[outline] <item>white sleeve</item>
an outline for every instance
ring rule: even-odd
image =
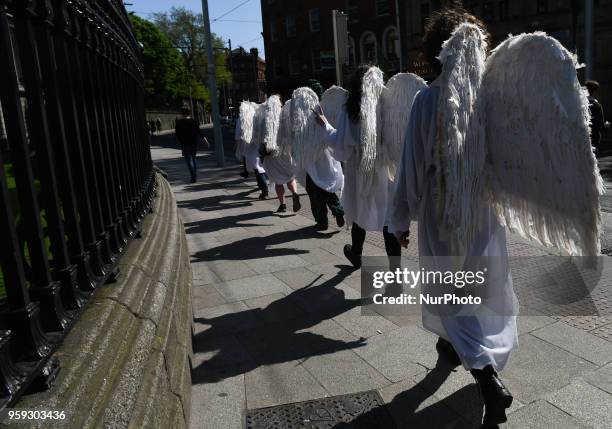
[[[333,157],[338,161],[342,162],[346,162],[354,152],[357,143],[350,134],[350,128],[349,119],[347,114],[343,114],[338,121],[338,128],[334,129],[329,123],[326,124],[325,135],[326,142],[332,152]]]
[[[418,94],[415,99],[412,108],[401,159],[398,168],[398,172],[395,179],[395,186],[394,199],[389,231],[397,236],[409,230],[411,220],[416,220],[421,199],[424,176],[425,176],[424,143],[422,129],[422,98]]]

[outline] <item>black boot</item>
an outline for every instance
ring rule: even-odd
[[[286,204],[282,203],[283,204],[280,204],[278,209],[277,209],[276,213],[285,213],[287,211],[287,207]]]
[[[507,421],[505,410],[511,406],[513,399],[512,395],[504,385],[491,365],[489,365],[482,369],[473,369],[470,371],[476,380],[479,387],[479,390],[484,403],[485,412],[483,422],[483,428],[494,427],[499,424]]]
[[[356,269],[360,268],[361,266],[361,255],[358,255],[353,252],[352,245],[348,244],[344,246],[343,250],[346,257]]]

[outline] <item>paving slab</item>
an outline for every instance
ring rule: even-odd
[[[526,334],[519,337],[519,347],[513,351],[506,367],[501,373],[501,377],[512,393],[514,397],[524,403],[528,403],[542,398],[548,394],[557,390],[570,383],[572,379],[596,369],[595,365],[558,347],[536,337],[530,334]]]
[[[296,255],[282,255],[280,256],[263,257],[259,259],[254,259],[247,261],[248,266],[256,272],[260,274],[272,273],[278,271],[283,271],[285,270],[309,265],[308,262]]]
[[[343,350],[331,354],[319,355],[310,357],[303,361],[302,366],[308,370],[330,394],[335,395],[358,392],[383,387],[391,382],[369,365],[351,350]]]
[[[241,429],[243,425],[243,412],[246,404],[244,384],[244,375],[240,375],[215,383],[197,384],[192,387],[190,429]]]
[[[287,293],[291,291],[286,285],[277,278],[269,274],[264,275],[258,275],[240,279],[217,283],[215,286],[222,296],[229,302],[238,301],[279,293]]]
[[[251,269],[245,262],[239,261],[232,261],[230,262],[221,262],[211,263],[210,266],[211,270],[215,273],[220,280],[225,281],[240,279],[242,278],[256,276],[258,273]]]
[[[356,353],[391,381],[396,382],[400,381],[422,372],[427,368],[434,368],[438,357],[435,347],[436,337],[432,334],[416,326],[407,326],[392,330],[384,334],[369,338],[363,347],[355,349]]]
[[[534,429],[585,429],[589,426],[584,425],[567,413],[548,402],[540,400],[522,407],[508,416],[508,422],[503,427],[509,429],[523,429],[527,428]]]
[[[548,395],[547,400],[557,407],[573,416],[578,420],[583,423],[599,429],[609,428],[612,421],[612,395],[609,394],[583,381],[576,381],[558,391]]]
[[[591,373],[588,374],[583,377],[587,382],[612,395],[612,363],[604,366]]]
[[[600,366],[612,361],[612,343],[571,326],[561,322],[558,322],[536,330],[530,334],[547,341],[588,361]]]
[[[319,382],[301,365],[299,361],[286,362],[258,367],[245,375],[247,405],[248,409],[260,408],[324,397],[328,394]]]
[[[192,305],[194,309],[201,309],[210,307],[214,307],[220,305],[228,303],[223,296],[211,285],[194,285],[192,289],[192,293],[193,299]]]
[[[317,285],[323,283],[326,279],[324,275],[315,273],[303,267],[274,272],[273,275],[294,290],[304,288],[304,287]]]

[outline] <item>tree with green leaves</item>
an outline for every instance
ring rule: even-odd
[[[198,77],[187,68],[178,49],[173,47],[173,43],[164,32],[153,23],[134,15],[130,15],[132,25],[136,39],[140,42],[143,48],[143,62],[145,78],[145,91],[146,105],[152,107],[179,108],[182,104],[184,99],[191,97],[208,101],[210,97],[207,91]]]
[[[168,37],[173,45],[179,49],[184,60],[186,67],[206,85],[208,85],[207,65],[208,65],[205,42],[205,29],[202,15],[181,7],[173,7],[167,12],[153,13],[153,21]],[[220,88],[223,84],[230,84],[232,79],[231,74],[226,65],[227,53],[223,39],[214,34],[211,34],[217,82]]]

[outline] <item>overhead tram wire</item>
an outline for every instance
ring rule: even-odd
[[[216,22],[220,20],[220,19],[224,17],[241,7],[250,2],[252,0],[246,0],[244,1],[233,8],[229,10],[220,16],[216,18],[215,18],[210,22]]]

